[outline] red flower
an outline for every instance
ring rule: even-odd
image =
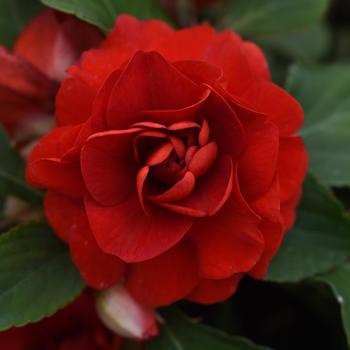
[[[112,32],[99,49],[86,52],[80,65],[69,68],[69,76],[62,84],[57,101],[57,127],[47,136],[41,140],[29,159],[26,178],[34,185],[48,190],[45,202],[46,215],[59,236],[69,244],[73,258],[86,282],[91,286],[103,289],[121,280],[138,302],[153,306],[165,305],[184,298],[203,303],[211,303],[225,299],[235,291],[238,282],[244,274],[262,278],[286,231],[293,224],[296,206],[299,200],[307,161],[302,139],[294,135],[303,122],[303,112],[299,104],[283,90],[271,82],[266,60],[258,47],[252,43],[243,41],[231,31],[217,33],[207,25],[176,31],[159,21],[140,22],[129,16],[121,16]]]
[[[25,117],[38,116],[52,112],[54,97],[58,87],[58,82],[64,79],[66,68],[77,61],[82,51],[92,47],[96,47],[103,38],[95,28],[73,17],[49,10],[45,10],[32,20],[22,33],[15,44],[13,54],[9,53],[5,48],[0,46],[0,102],[1,108],[0,123],[6,127],[8,131],[13,132],[21,120]]]
[[[93,303],[89,296],[84,294],[71,304],[54,315],[37,323],[31,324],[21,328],[13,328],[6,331],[0,332],[0,341],[1,349],[8,350],[108,350],[118,350],[121,345],[121,339],[108,331],[99,320],[95,311]]]

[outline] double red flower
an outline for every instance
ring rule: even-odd
[[[66,68],[77,61],[83,51],[98,45],[102,38],[101,34],[93,27],[73,17],[50,10],[46,10],[33,19],[21,34],[14,45],[13,54],[9,53],[5,48],[0,46],[0,122],[12,134],[22,121],[32,117],[39,117],[53,112],[54,97],[57,91],[59,83],[64,79]]]
[[[68,78],[64,80],[58,94],[56,106],[57,127],[39,142],[28,162],[27,179],[35,186],[47,189],[45,207],[47,218],[59,236],[69,244],[73,259],[88,285],[103,289],[117,283],[123,283],[136,300],[144,304],[155,306],[168,304],[183,298],[203,303],[211,303],[225,299],[235,291],[238,282],[245,273],[262,279],[286,231],[293,224],[296,206],[301,194],[301,184],[305,174],[307,162],[303,142],[295,134],[303,122],[303,112],[299,104],[283,90],[271,82],[267,63],[260,49],[252,43],[243,41],[231,31],[217,33],[207,25],[176,31],[161,21],[140,22],[129,16],[121,16],[114,29],[100,48],[85,53],[79,65],[70,67]]]

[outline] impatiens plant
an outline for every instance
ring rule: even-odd
[[[17,36],[0,34],[5,46],[0,48],[0,200],[2,215],[0,222],[0,346],[10,350],[53,349],[187,349],[250,350],[269,349],[310,348],[343,349],[347,342],[343,334],[350,334],[348,263],[350,256],[350,217],[347,212],[349,176],[347,144],[350,134],[349,67],[326,61],[326,53],[331,52],[330,35],[322,19],[336,16],[337,7],[326,0],[305,2],[288,0],[245,1],[71,0],[16,1],[4,0],[0,22],[11,28],[10,18],[23,18]],[[327,326],[319,346],[296,336],[292,342],[283,338],[283,332],[296,332],[304,326],[290,315],[291,298],[300,302],[303,318],[312,315]],[[327,37],[315,53],[293,48],[291,40],[304,40],[305,50],[309,50],[321,25]],[[310,64],[324,58],[323,66],[303,66],[305,56]],[[328,316],[315,313],[327,304]],[[281,326],[280,315],[284,312],[289,321]],[[190,317],[202,319],[203,325],[194,324]],[[342,307],[339,314],[333,294]],[[297,66],[288,67],[297,59]]]

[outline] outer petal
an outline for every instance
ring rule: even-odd
[[[264,113],[270,121],[277,125],[279,129],[280,135],[284,137],[293,135],[302,125],[304,120],[304,113],[299,103],[290,95],[286,91],[269,81],[261,80],[259,83],[259,92],[251,96],[252,100],[256,99],[256,103],[255,108],[260,112]]]
[[[212,27],[208,25],[201,25],[176,31],[155,43],[150,48],[160,53],[169,60],[173,61],[188,60],[202,60],[204,54],[209,44],[214,37],[215,33]]]
[[[116,283],[121,276],[124,270],[124,264],[121,260],[114,256],[108,255],[102,252],[97,245],[91,233],[81,201],[57,194],[50,191],[45,195],[45,212],[50,224],[54,229],[58,236],[68,242],[72,253],[72,257],[86,283],[90,286],[97,289],[106,288]]]
[[[109,128],[114,129],[121,129],[126,128],[137,122],[145,121],[141,112],[145,110],[180,110],[195,104],[202,100],[206,89],[195,84],[167,62],[156,52],[147,53],[139,52],[132,59],[116,84],[111,94],[107,118]],[[178,121],[178,117],[173,111],[172,115],[177,118],[166,120],[164,114],[160,115],[157,119],[154,116],[152,120],[163,124],[169,124]]]
[[[92,231],[98,243],[102,250],[109,254],[115,255],[127,262],[137,262],[150,259],[166,251],[176,244],[187,232],[193,223],[190,218],[172,213],[160,208],[155,208],[151,216],[145,214],[138,200],[137,193],[129,197],[126,201],[118,205],[107,207],[101,206],[90,197],[86,198],[85,204]]]
[[[242,42],[240,38],[229,30],[225,31],[225,32],[217,34],[212,42],[208,46],[204,56],[204,60],[222,69],[224,73],[223,80],[229,92],[234,95],[243,96],[255,90],[255,78],[252,72],[242,49]]]
[[[249,207],[240,194],[236,174],[233,180],[233,191],[230,198],[223,208],[213,217],[196,222],[189,233],[194,242],[197,249],[197,253],[201,275],[205,278],[214,279],[221,279],[230,277],[234,274],[249,271],[256,263],[262,254],[264,247],[264,241],[261,233],[259,229],[259,219]]]
[[[79,131],[81,127],[77,126],[72,128],[68,127],[54,129],[52,132],[40,140],[33,151],[28,160],[26,171],[26,177],[28,182],[37,187],[50,189],[67,194],[69,196],[80,196],[83,192],[83,183],[80,170],[79,162],[73,161],[62,161],[62,157],[73,145]]]
[[[194,302],[202,304],[211,304],[220,302],[225,300],[232,295],[237,290],[238,284],[241,279],[243,275],[241,274],[236,274],[226,279],[216,280],[205,279],[201,279],[199,283],[195,289],[187,297],[187,299]]]
[[[267,80],[271,80],[271,77],[270,73],[268,63],[261,49],[253,42],[245,41],[242,45],[241,49],[255,77]]]
[[[250,272],[249,274],[256,278],[261,279],[267,274],[269,264],[272,258],[275,254],[279,247],[282,241],[285,232],[283,226],[280,222],[275,223],[267,220],[263,220],[260,225],[260,229],[263,235],[265,243],[265,248],[261,257],[258,262]]]
[[[134,47],[137,50],[143,50],[151,48],[155,43],[163,38],[167,38],[174,30],[164,22],[156,20],[141,21],[129,15],[120,15],[113,30],[110,33],[102,46],[104,48],[126,46]]]
[[[298,193],[306,173],[308,163],[307,154],[302,139],[299,137],[291,137],[289,138],[284,138],[280,140],[280,151],[278,161],[278,170],[281,194],[281,202],[285,201],[294,196],[297,191]]]
[[[129,269],[127,274],[126,287],[134,297],[138,301],[143,304],[155,307],[170,304],[183,298],[194,288],[198,281],[198,276],[197,267],[193,257],[194,252],[191,244],[187,241],[183,241],[167,252],[153,259],[133,265]]]
[[[66,68],[77,60],[81,52],[85,50],[98,45],[102,38],[98,31],[93,27],[71,16],[64,15],[60,15],[52,10],[46,10],[33,19],[22,33],[15,45],[14,51],[18,55],[24,58],[48,76],[53,79],[60,81],[64,78]]]
[[[257,198],[267,192],[271,185],[276,175],[279,146],[279,135],[277,127],[273,124],[260,119],[252,119],[245,122],[245,126],[247,142],[246,148],[238,162],[238,175],[243,194],[247,199],[252,200]]]

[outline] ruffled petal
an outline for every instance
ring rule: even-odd
[[[202,304],[211,304],[220,302],[225,300],[234,294],[243,275],[241,274],[237,274],[225,279],[217,280],[205,279],[201,279],[197,286],[186,298],[191,301]]]
[[[45,212],[49,222],[58,236],[69,243],[73,259],[86,283],[90,286],[97,289],[101,289],[109,287],[117,282],[123,273],[125,265],[121,260],[114,256],[108,255],[101,251],[91,233],[84,210],[83,204],[81,200],[77,200],[49,191],[45,197]]]
[[[89,138],[82,151],[81,156],[81,168],[85,184],[90,194],[96,201],[102,205],[116,205],[124,201],[136,188],[136,173],[137,169],[133,154],[133,140],[136,132],[140,130],[135,128],[117,131],[108,131],[94,134]]]
[[[102,46],[104,48],[115,48],[129,46],[137,50],[146,50],[152,48],[155,42],[168,37],[173,31],[173,29],[163,21],[153,20],[141,21],[129,15],[121,15],[116,22],[114,29],[109,34]]]
[[[268,191],[276,175],[279,147],[279,135],[277,127],[273,124],[260,119],[255,119],[255,118],[245,122],[245,126],[247,143],[245,150],[238,162],[238,170],[239,182],[244,196],[249,200],[254,200]]]
[[[109,128],[114,129],[121,129],[126,128],[137,122],[145,121],[143,116],[151,114],[153,122],[158,122],[162,124],[169,124],[179,120],[178,114],[181,110],[197,104],[203,100],[203,94],[208,90],[203,87],[198,86],[190,80],[168,63],[156,52],[145,53],[143,52],[137,52],[120,77],[112,92],[110,97],[107,118]],[[164,111],[156,117],[156,113],[148,112],[141,113],[148,110],[157,112]],[[166,117],[167,113],[170,115],[168,119]]]
[[[284,90],[273,83],[262,79],[259,83],[259,92],[251,96],[251,98],[256,100],[255,109],[263,113],[267,116],[267,120],[277,125],[281,136],[291,136],[302,126],[304,119],[304,114],[302,108],[297,100],[296,100]]]
[[[268,220],[264,220],[260,223],[259,227],[263,235],[265,243],[265,247],[262,255],[257,263],[254,267],[249,273],[252,277],[260,279],[264,278],[267,272],[270,261],[277,251],[281,243],[284,236],[285,231],[283,225],[279,222],[272,222]]]
[[[84,191],[83,181],[81,175],[80,166],[78,161],[63,161],[62,159],[67,151],[68,152],[73,145],[80,129],[80,125],[75,127],[68,127],[56,128],[49,134],[41,139],[32,152],[28,160],[26,171],[26,178],[29,183],[36,187],[42,188],[46,188],[67,194],[69,196],[80,196]]]
[[[189,241],[184,240],[165,253],[153,259],[130,266],[127,273],[126,283],[126,287],[135,299],[139,301],[140,303],[154,307],[170,304],[183,298],[195,287],[198,282],[198,273],[196,263],[193,258],[194,251],[192,246]]]
[[[185,215],[196,217],[212,216],[217,213],[224,204],[231,194],[234,171],[232,160],[229,156],[221,156],[216,163],[208,173],[197,181],[194,191],[187,197],[182,200],[169,203],[161,203],[161,205],[175,212]]]
[[[117,256],[127,262],[137,262],[147,260],[161,254],[169,249],[177,243],[188,231],[192,224],[192,220],[185,216],[181,216],[165,210],[161,208],[154,208],[151,215],[146,215],[141,206],[138,199],[137,194],[133,194],[124,202],[115,206],[101,206],[90,197],[86,197],[85,204],[88,217],[92,231],[100,248],[107,253]]]
[[[209,44],[215,36],[215,31],[210,25],[201,25],[190,28],[187,28],[176,31],[155,43],[151,47],[151,49],[157,51],[169,60],[173,61],[190,60],[202,60],[204,54]]]
[[[214,216],[210,218],[201,220],[195,223],[189,232],[190,237],[194,240],[197,249],[197,253],[201,275],[205,278],[214,279],[220,279],[227,278],[235,274],[249,271],[256,263],[259,259],[264,249],[264,240],[259,228],[259,219],[244,200],[239,190],[236,173],[233,180],[233,188],[231,196],[223,208]]]
[[[289,138],[282,138],[280,141],[280,148],[278,162],[278,172],[280,185],[281,201],[285,201],[294,196],[296,192],[298,192],[300,188],[307,171],[308,159],[304,144],[300,137],[291,137]]]

